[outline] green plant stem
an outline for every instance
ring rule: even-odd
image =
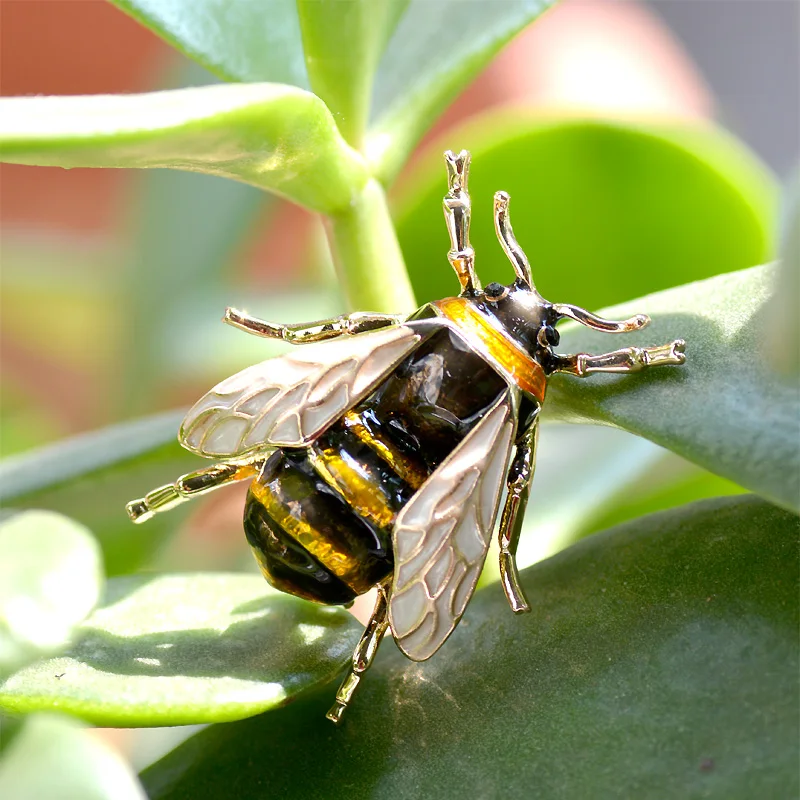
[[[328,217],[326,229],[336,268],[349,309],[386,313],[410,312],[417,306],[405,266],[382,186],[372,178],[346,211]]]

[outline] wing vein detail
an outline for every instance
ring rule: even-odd
[[[487,552],[512,451],[516,426],[509,390],[502,395],[474,428],[429,478],[399,514],[393,530],[395,565],[393,590],[390,602],[390,623],[399,648],[411,659],[421,661],[433,655],[456,627],[474,590]]]

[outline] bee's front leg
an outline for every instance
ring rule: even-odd
[[[251,316],[236,309],[227,308],[223,319],[225,323],[244,331],[261,337],[280,340],[292,344],[303,344],[321,341],[345,335],[353,335],[399,324],[406,319],[401,315],[395,315],[359,312],[309,323],[283,324],[272,323]]]
[[[262,454],[251,458],[221,463],[182,476],[173,483],[156,488],[142,498],[129,502],[126,506],[126,510],[133,523],[142,523],[152,518],[156,513],[170,509],[182,503],[227,484],[249,478],[253,478],[258,475],[265,460]]]
[[[596,373],[626,373],[637,372],[650,367],[680,365],[685,363],[685,342],[679,339],[664,345],[651,347],[630,347],[599,355],[580,353],[572,355],[554,355],[553,371],[581,377]]]

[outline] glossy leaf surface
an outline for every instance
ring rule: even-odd
[[[478,592],[454,636],[430,662],[414,665],[386,644],[340,729],[336,730],[322,717],[330,702],[330,690],[295,706],[239,723],[216,726],[200,733],[142,774],[151,798],[280,797],[478,797],[538,798],[639,796],[739,798],[793,796],[797,793],[798,665],[797,518],[756,499],[711,501],[648,517],[590,538],[522,574],[532,614],[512,616],[499,585]]]
[[[343,136],[355,147],[360,147],[369,112],[372,86],[375,70],[385,44],[408,0],[349,0],[345,3],[314,0],[296,0],[307,70],[312,90],[324,101],[331,111]]]
[[[259,575],[198,573],[183,575],[142,575],[111,580],[103,605],[82,625],[73,644],[62,656],[32,665],[10,677],[0,688],[0,708],[14,713],[56,709],[105,726],[160,726],[238,719],[283,705],[302,692],[332,679],[343,667],[354,647],[360,625],[342,609],[319,606],[271,591]]]
[[[552,378],[544,411],[561,420],[608,423],[646,437],[707,469],[787,507],[800,508],[800,452],[797,435],[797,422],[800,417],[800,388],[797,381],[775,373],[763,355],[767,318],[772,310],[774,267],[757,267],[676,288],[602,311],[604,317],[620,320],[641,312],[652,316],[652,325],[634,334],[613,337],[574,325],[564,327],[559,351],[601,353],[623,347],[663,344],[682,337],[686,342],[686,362],[682,367],[660,368],[633,375],[593,375],[583,380],[561,375]]]
[[[554,4],[555,0],[504,0],[500,2],[462,2],[458,0],[411,0],[392,35],[378,69],[373,94],[373,109],[367,151],[377,175],[387,184],[393,180],[418,141],[442,111],[512,37]],[[457,150],[471,145],[463,143],[453,145]]]
[[[403,191],[396,204],[397,233],[419,302],[451,296],[459,285],[446,259],[448,243],[441,207],[447,179],[441,150],[465,147],[472,152],[469,186],[472,202],[471,242],[476,252],[476,269],[484,285],[494,280],[508,285],[514,273],[495,236],[491,198],[500,189],[511,195],[510,215],[516,237],[529,257],[537,289],[551,302],[569,302],[592,310],[683,283],[764,263],[772,257],[777,189],[767,170],[741,145],[719,129],[695,127],[673,127],[576,119],[545,119],[519,113],[488,114],[430,147],[420,165],[404,178]]]
[[[49,655],[66,645],[75,628],[85,619],[98,602],[104,584],[99,547],[88,530],[76,522],[60,515],[43,511],[31,511],[15,515],[0,523],[0,677],[43,655]]]
[[[131,768],[116,751],[89,733],[76,721],[50,714],[31,716],[0,762],[0,797],[11,800],[145,800],[145,793]]]
[[[0,100],[0,158],[11,163],[73,167],[171,167],[232,178],[272,191],[317,211],[329,212],[347,208],[367,178],[362,160],[342,139],[328,110],[317,96],[297,88],[278,84],[239,84],[210,86],[144,94],[6,98]]]
[[[236,0],[232,2],[216,0],[110,0],[116,5],[186,54],[219,76],[231,81],[285,83],[308,89],[297,10],[295,0],[271,0],[266,4],[261,0]]]

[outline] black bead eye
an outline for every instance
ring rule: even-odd
[[[503,296],[506,292],[506,287],[496,282],[492,282],[485,287],[484,294],[489,300],[495,300]]]
[[[544,325],[539,331],[538,337],[539,343],[543,346],[549,346],[554,347],[558,345],[560,341],[560,335],[556,328],[550,325]]]

